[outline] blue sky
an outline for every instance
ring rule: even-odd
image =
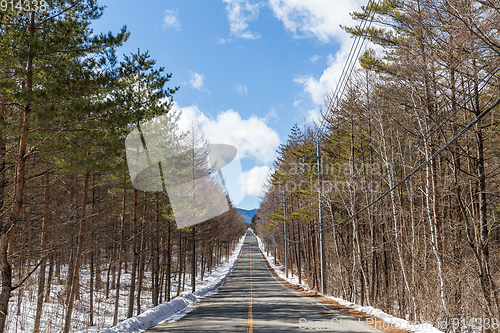
[[[95,32],[117,32],[125,24],[131,33],[130,39],[117,53],[122,54],[149,50],[151,56],[169,73],[173,74],[169,87],[179,86],[180,90],[174,94],[175,109],[182,110],[183,117],[195,117],[210,143],[231,143],[238,149],[242,164],[246,196],[237,206],[246,209],[258,208],[261,187],[272,167],[278,145],[285,142],[292,126],[296,123],[300,125],[314,121],[327,95],[334,87],[351,44],[350,38],[339,28],[339,24],[352,26],[354,22],[350,19],[349,12],[358,10],[365,1],[321,0],[180,0],[156,1],[100,0],[99,4],[107,6],[103,16],[92,24]]]

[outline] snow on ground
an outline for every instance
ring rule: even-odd
[[[139,315],[126,320],[113,327],[105,329],[100,333],[138,333],[164,322],[171,322],[179,320],[188,313],[195,309],[191,304],[198,302],[203,298],[216,293],[218,288],[223,284],[232,271],[241,251],[245,237],[243,236],[233,252],[230,256],[228,261],[213,270],[212,274],[208,276],[198,285],[195,293],[184,293],[180,296],[168,302],[163,303],[142,313]]]
[[[116,290],[110,288],[108,297],[105,294],[105,287],[107,276],[107,270],[102,267],[101,276],[103,287],[94,292],[94,319],[93,326],[89,326],[89,301],[90,271],[87,264],[83,264],[80,273],[80,288],[79,299],[75,300],[70,332],[79,333],[97,333],[112,326],[113,316],[115,306]],[[190,294],[191,288],[190,274],[186,274],[185,289],[180,289],[180,296],[168,302],[175,305],[165,306],[166,302],[158,306],[163,310],[169,309],[165,312],[159,312],[158,320],[165,320],[167,314],[175,314],[171,310],[177,308],[180,312],[168,320],[177,320],[190,309],[187,305],[215,292],[230,273],[239,255],[244,239],[244,235],[229,258],[221,258],[222,264],[212,270],[212,274],[205,272],[203,282],[199,273],[196,280],[197,291],[194,296]],[[9,303],[9,311],[6,322],[6,333],[23,332],[32,332],[36,311],[38,270],[19,288],[14,291]],[[49,301],[44,303],[41,321],[40,332],[48,333],[60,332],[64,324],[64,317],[66,313],[65,298],[67,267],[61,267],[60,278],[54,277],[51,287]],[[129,291],[131,280],[130,267],[128,273],[122,270],[119,304],[118,321],[123,321],[127,319]],[[141,311],[153,308],[151,288],[151,272],[145,272],[141,297]],[[172,277],[171,295],[175,298],[179,284],[177,275]],[[134,305],[134,313],[137,313],[136,299]],[[141,332],[141,330],[129,330],[125,332]],[[47,266],[46,277],[48,273]]]
[[[390,328],[399,328],[408,330],[417,333],[444,333],[437,329],[429,323],[425,323],[421,324],[413,323],[403,319],[395,317],[386,313],[379,309],[369,306],[364,306],[358,305],[340,298],[336,298],[331,296],[321,295],[333,300],[343,306],[349,307],[355,310],[372,315],[388,324]],[[256,236],[258,241],[259,247],[261,251],[270,265],[279,277],[295,285],[299,285],[297,276],[292,276],[286,277],[282,270],[284,266],[274,264],[274,257],[266,253],[264,244],[258,236]],[[307,290],[310,288],[303,281],[300,286]]]
[[[271,255],[271,253],[267,254],[265,248],[264,244],[258,236],[256,236],[257,240],[258,240],[259,248],[266,258],[269,264],[275,271],[278,276],[284,280],[288,281],[292,284],[299,286],[298,276],[294,276],[290,274],[288,278],[287,279],[285,273],[281,270],[285,270],[285,266],[280,264],[277,260],[275,266],[274,261],[274,256]],[[310,289],[306,282],[302,281],[301,282],[300,286],[306,290]]]
[[[107,276],[107,270],[101,271],[101,278],[103,285],[100,290],[94,291],[94,319],[93,326],[89,326],[89,299],[90,271],[86,265],[82,265],[80,272],[80,284],[79,299],[75,300],[70,332],[93,333],[99,332],[103,329],[112,325],[116,293],[116,289],[110,289],[107,297],[105,293],[105,287]],[[37,271],[23,285],[14,292],[9,302],[9,313],[7,319],[7,333],[18,332],[33,332],[36,311],[37,291]],[[40,332],[48,333],[59,332],[64,325],[64,317],[66,313],[66,285],[67,267],[61,267],[60,279],[55,277],[51,285],[49,302],[44,302],[40,328]],[[118,315],[119,320],[126,319],[128,307],[129,288],[131,279],[129,269],[129,274],[122,271]],[[141,310],[152,307],[151,280],[151,272],[145,272],[141,297]],[[172,282],[171,295],[175,296],[178,284],[175,278]],[[190,285],[188,275],[186,275],[186,286]],[[137,310],[135,301],[134,302],[134,314]]]

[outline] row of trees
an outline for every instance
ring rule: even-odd
[[[288,140],[280,149],[275,172],[259,213],[261,221],[256,228],[272,252],[274,239],[277,243],[278,259],[284,262],[283,221],[287,221],[287,230],[289,267],[312,287],[319,289],[318,192],[316,174],[300,172],[299,158],[316,154],[316,140],[320,137],[322,153],[322,212],[325,223],[326,293],[361,304],[369,304],[400,317],[416,321],[427,320],[439,325],[442,330],[458,330],[460,325],[471,327],[475,318],[487,318],[482,327],[486,331],[498,331],[500,314],[500,225],[498,221],[499,201],[499,143],[498,139],[500,83],[497,71],[500,64],[500,50],[497,30],[500,11],[499,3],[487,0],[469,1],[386,0],[377,5],[371,28],[344,28],[352,35],[364,35],[378,47],[366,51],[360,58],[361,68],[353,75],[338,107],[326,113],[326,136],[311,128],[293,128]],[[275,202],[274,195],[283,193],[285,187],[287,215],[283,215],[283,206]],[[361,12],[352,14],[356,20],[370,19],[369,7],[363,7]],[[456,140],[446,145],[474,120],[479,120]],[[317,170],[317,165],[308,165],[309,170]]]
[[[244,232],[246,225],[234,209],[194,228],[177,229],[168,198],[164,193],[140,193],[132,188],[127,170],[125,151],[125,137],[136,125],[170,112],[176,88],[165,87],[171,77],[146,53],[137,52],[118,61],[115,50],[127,40],[129,33],[124,26],[118,34],[95,34],[90,27],[91,22],[101,16],[103,9],[93,0],[78,1],[46,1],[48,7],[34,11],[0,11],[0,269],[2,273],[2,288],[0,298],[0,332],[4,332],[16,314],[9,313],[14,294],[18,296],[17,308],[20,312],[24,292],[29,287],[37,288],[36,313],[33,331],[46,330],[45,302],[58,302],[64,304],[65,316],[58,324],[65,332],[94,325],[95,292],[105,291],[106,298],[113,296],[115,300],[113,325],[122,319],[118,313],[120,292],[125,285],[121,274],[130,273],[126,286],[129,295],[127,317],[141,312],[141,291],[151,292],[151,304],[156,305],[180,293],[186,283],[186,271],[195,289],[195,277],[218,264]],[[72,321],[74,307],[81,308],[88,318],[82,327],[75,327]],[[63,293],[53,293],[65,281]],[[173,113],[170,119],[174,124],[177,118]],[[83,273],[90,281],[82,280]]]

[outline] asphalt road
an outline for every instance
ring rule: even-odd
[[[260,252],[255,236],[248,232],[239,259],[232,273],[216,294],[208,297],[197,303],[195,309],[177,322],[160,324],[146,332],[235,332],[259,333],[319,331],[336,332],[381,332],[360,322],[356,318],[334,310],[313,298],[306,296],[283,284],[272,274]]]

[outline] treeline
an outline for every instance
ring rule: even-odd
[[[201,277],[226,258],[247,226],[235,209],[194,227],[178,229],[166,193],[144,193],[133,189],[128,175],[125,150],[125,138],[137,125],[168,113],[175,124],[176,118],[171,109],[175,88],[165,87],[171,77],[146,52],[127,55],[119,62],[115,50],[128,40],[129,33],[124,26],[117,34],[97,34],[90,29],[91,21],[99,18],[104,10],[93,0],[75,2],[48,0],[46,6],[31,11],[17,8],[0,11],[0,269],[2,273],[2,289],[0,297],[0,332],[4,332],[32,305],[36,307],[33,328],[28,321],[24,330],[67,332],[87,328],[103,318],[95,318],[97,304],[113,298],[113,325],[125,317],[119,313],[121,293],[128,293],[127,317],[143,312],[144,292],[150,294],[152,306],[179,295],[190,283],[193,290],[196,276]],[[55,304],[63,305],[64,315],[52,312]],[[76,310],[83,320],[73,321]],[[8,311],[14,304],[17,312]]]
[[[500,291],[499,154],[499,77],[500,53],[498,29],[500,5],[492,1],[429,1],[425,0],[395,1],[381,1],[375,10],[372,27],[344,28],[352,35],[363,35],[378,47],[367,50],[359,59],[362,68],[354,72],[338,106],[325,112],[324,134],[313,128],[293,128],[287,143],[281,146],[272,180],[259,212],[258,232],[272,253],[276,240],[279,262],[284,263],[283,221],[287,221],[289,269],[319,291],[320,267],[318,204],[318,177],[313,171],[318,169],[314,159],[306,159],[306,166],[301,166],[299,158],[316,155],[316,140],[320,140],[322,156],[322,212],[324,223],[326,262],[325,276],[327,293],[359,304],[370,305],[411,321],[429,321],[448,331],[477,329],[485,331],[499,331]],[[352,16],[359,21],[370,18],[370,5]],[[282,202],[283,187],[286,195],[286,215]]]

